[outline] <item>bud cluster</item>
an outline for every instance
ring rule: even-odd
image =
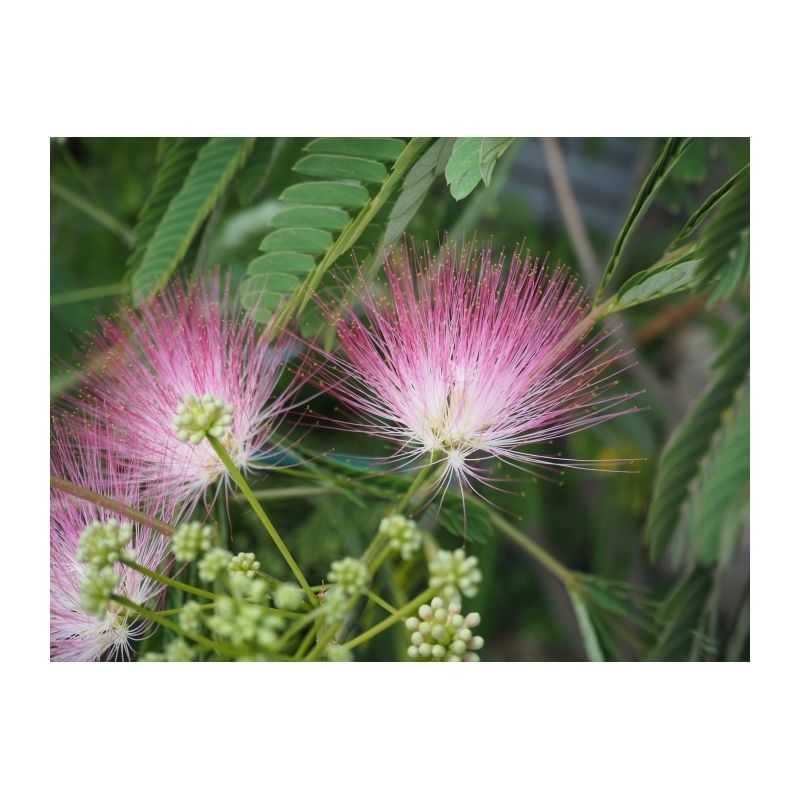
[[[179,440],[199,444],[208,434],[220,439],[224,434],[226,429],[232,424],[234,408],[208,392],[199,400],[192,394],[187,394],[177,408],[172,421],[173,427]]]
[[[414,521],[400,514],[393,514],[382,519],[379,528],[379,533],[387,537],[392,550],[399,552],[403,560],[409,561],[422,545],[422,534]]]
[[[185,562],[191,562],[202,553],[206,552],[211,548],[213,537],[213,528],[209,525],[204,525],[200,522],[195,521],[181,525],[173,536],[171,544],[173,553],[178,561]]]
[[[108,566],[112,566],[124,556],[133,556],[133,552],[125,549],[130,541],[132,534],[132,526],[128,523],[120,524],[117,520],[111,519],[103,523],[98,521],[93,522],[87,526],[81,534],[75,556],[77,561],[98,569]]]
[[[473,556],[467,557],[463,549],[460,548],[454,551],[439,550],[434,560],[429,563],[430,581],[430,588],[441,589],[444,598],[456,600],[462,595],[466,597],[474,597],[477,593],[481,578],[477,557]]]
[[[461,615],[461,603],[456,599],[447,604],[441,597],[434,597],[429,606],[426,604],[419,607],[418,616],[409,618],[406,622],[406,627],[411,633],[411,645],[408,649],[408,655],[411,659],[425,661],[480,661],[477,651],[482,648],[484,642],[482,637],[474,635],[472,631],[480,622],[480,616],[475,612],[465,615]]]
[[[327,578],[339,587],[348,595],[355,595],[366,589],[369,581],[367,567],[361,560],[351,557],[347,557],[333,562]]]

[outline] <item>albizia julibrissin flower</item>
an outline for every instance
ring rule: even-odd
[[[128,658],[134,641],[146,634],[148,625],[124,608],[111,605],[107,615],[103,620],[86,612],[81,604],[81,587],[87,568],[75,558],[79,540],[86,527],[98,521],[103,524],[114,521],[125,525],[129,520],[92,503],[51,488],[50,571],[50,654],[53,661],[87,661]],[[145,512],[151,507],[164,507],[164,503],[142,501],[135,482],[128,479],[128,466],[122,467],[113,460],[113,450],[102,441],[106,434],[100,431],[57,422],[51,446],[51,472],[55,476]],[[135,550],[137,562],[153,570],[160,570],[169,554],[169,538],[137,523],[132,523],[131,547]],[[162,601],[165,586],[129,568],[118,565],[114,568],[121,573],[120,581],[115,591],[141,605]]]
[[[421,256],[405,247],[387,261],[388,297],[374,299],[362,285],[363,320],[351,305],[335,315],[327,309],[341,342],[341,353],[329,355],[324,371],[327,390],[350,407],[361,420],[350,427],[397,443],[396,461],[444,464],[437,486],[446,485],[454,475],[462,486],[488,480],[488,462],[493,459],[560,470],[564,466],[590,466],[585,462],[521,449],[596,425],[633,409],[618,409],[631,395],[613,392],[623,352],[605,344],[607,333],[590,334],[593,326],[586,295],[561,267],[551,272],[515,251],[506,270],[502,258],[493,264],[491,250],[458,249],[445,243],[436,261],[427,249]]]
[[[284,391],[273,396],[292,343],[283,335],[271,338],[257,328],[256,323],[217,272],[176,281],[141,309],[124,311],[117,322],[103,320],[94,348],[105,355],[102,370],[91,376],[80,396],[72,401],[84,417],[110,429],[117,458],[136,463],[145,496],[165,496],[182,508],[190,508],[202,497],[205,490],[228,471],[205,437],[206,431],[220,440],[239,469],[246,472],[273,449],[268,442],[290,407],[301,381],[295,377]]]

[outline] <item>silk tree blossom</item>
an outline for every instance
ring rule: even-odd
[[[131,531],[130,543],[138,563],[152,570],[160,570],[169,555],[169,538],[138,523],[133,523],[108,510],[58,490],[51,489],[50,574],[50,639],[51,661],[88,661],[129,658],[133,642],[145,636],[149,624],[125,608],[110,603],[107,614],[99,618],[87,612],[81,596],[82,586],[87,575],[97,567],[89,564],[86,553],[79,553],[79,541],[83,532],[100,526]],[[56,422],[54,439],[51,444],[51,470],[53,475],[147,513],[154,506],[164,507],[164,502],[144,502],[135,483],[126,474],[131,465],[120,465],[113,459],[113,450],[102,440],[108,435],[72,422]],[[114,591],[138,604],[162,603],[165,586],[129,568],[117,564],[103,569],[116,571],[118,578]]]
[[[489,480],[487,462],[491,459],[554,470],[567,466],[588,468],[591,463],[525,450],[636,409],[618,409],[631,395],[615,391],[623,352],[607,343],[607,333],[592,334],[594,320],[585,294],[560,266],[549,274],[543,265],[514,253],[506,270],[502,258],[493,264],[491,249],[479,252],[445,245],[436,261],[428,250],[421,256],[404,248],[387,261],[388,294],[375,298],[368,291],[362,276],[361,315],[348,303],[340,313],[325,308],[340,338],[341,352],[326,355],[326,389],[352,409],[359,419],[348,427],[392,441],[398,446],[393,459],[399,463],[440,464],[437,489],[455,477],[462,487]]]
[[[124,311],[120,322],[103,321],[95,345],[105,358],[103,369],[89,380],[84,392],[73,402],[84,415],[111,429],[117,457],[136,463],[145,496],[165,497],[182,508],[191,509],[218,478],[229,479],[228,472],[206,437],[208,433],[219,439],[240,471],[250,471],[276,447],[268,442],[290,408],[301,381],[295,377],[282,392],[275,393],[291,344],[283,334],[271,342],[268,332],[260,332],[253,317],[243,309],[227,283],[222,284],[218,272],[175,283],[138,311]]]

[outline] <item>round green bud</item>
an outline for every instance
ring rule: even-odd
[[[213,528],[209,525],[204,525],[200,522],[195,521],[181,525],[172,537],[171,545],[174,556],[180,562],[191,562],[202,553],[206,552],[211,549],[213,538]]]
[[[347,595],[355,595],[367,588],[369,579],[367,567],[362,561],[351,557],[347,557],[332,563],[328,579],[342,589]]]
[[[201,580],[208,583],[215,581],[226,567],[232,558],[232,554],[227,550],[223,548],[215,548],[208,551],[198,564],[198,573]]]
[[[261,565],[256,559],[254,553],[248,552],[240,552],[231,559],[227,564],[227,568],[230,573],[240,573],[249,578],[254,578]]]
[[[178,439],[196,445],[201,443],[207,434],[220,439],[232,424],[234,411],[233,406],[208,393],[199,400],[192,394],[187,394],[182,402],[177,406],[175,414],[172,419],[172,425]]]
[[[80,599],[82,608],[88,613],[101,619],[105,618],[108,612],[108,604],[121,579],[120,575],[112,566],[106,566],[99,569],[91,568],[86,572],[80,587]]]
[[[132,537],[132,526],[128,523],[121,523],[114,519],[110,519],[103,523],[96,521],[89,524],[81,534],[75,556],[77,561],[98,569],[104,567],[113,565],[129,554],[126,547]]]
[[[301,605],[304,598],[304,594],[301,588],[295,584],[287,583],[280,583],[272,592],[272,598],[276,608],[294,611],[298,609]]]

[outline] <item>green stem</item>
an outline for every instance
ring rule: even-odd
[[[348,649],[353,649],[371,639],[396,623],[404,619],[417,610],[419,606],[425,603],[435,595],[437,589],[429,588],[415,598],[385,619],[371,628],[342,645],[344,647]]]
[[[121,561],[122,564],[158,582],[176,589],[210,600],[219,600],[221,596],[214,593],[177,580],[143,566],[134,561],[122,558]]]
[[[138,511],[124,504],[90,491],[70,482],[51,475],[50,480],[51,487],[96,505],[116,512],[127,518],[142,524],[168,536],[172,536],[177,532],[175,528],[151,516]]]
[[[315,620],[313,624],[309,629],[306,635],[300,645],[295,655],[298,659],[302,659],[305,654],[311,646],[314,641],[315,637],[319,630],[322,623],[322,617],[320,617]]]
[[[130,228],[107,212],[81,197],[51,178],[50,186],[51,193],[88,216],[120,237],[127,246],[131,247],[134,242],[134,235]]]
[[[415,478],[409,487],[406,493],[399,502],[396,508],[396,513],[402,513],[405,508],[412,498],[415,493],[426,479],[433,465],[433,458],[430,463],[424,467],[420,469]]]
[[[563,583],[569,589],[574,585],[574,577],[572,572],[558,561],[545,550],[511,524],[503,517],[495,511],[490,511],[489,514],[494,525],[513,541],[524,549],[530,554],[546,569]]]
[[[253,492],[254,496],[260,500],[274,500],[289,499],[299,497],[306,497],[329,494],[337,492],[337,487],[333,486],[307,487],[287,487],[283,488],[258,490]],[[241,502],[246,499],[240,495],[236,495],[232,498],[236,501]]]
[[[60,293],[50,296],[50,306],[52,307],[108,297],[121,295],[127,293],[129,286],[125,283],[115,283]]]
[[[123,596],[112,594],[111,601],[130,609],[143,618],[156,623],[208,649],[229,657],[238,655],[237,651],[221,643],[215,642],[199,634],[195,634],[185,630],[160,614],[149,610]]]
[[[224,446],[214,437],[207,433],[207,438],[212,447],[229,472],[284,558],[298,582],[306,593],[312,605],[318,605],[317,599],[299,567],[245,479],[230,457]]]
[[[397,614],[399,610],[384,600],[374,592],[368,589],[363,592],[370,600],[391,614]]]

